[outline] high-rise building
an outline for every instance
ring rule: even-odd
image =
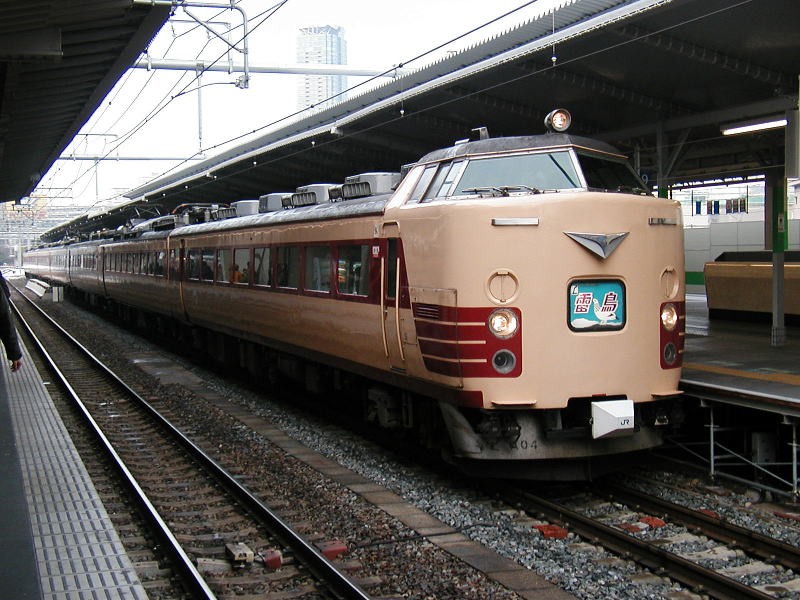
[[[301,28],[297,40],[297,63],[305,63],[336,64],[341,65],[347,64],[346,42],[343,27],[325,26]],[[345,99],[344,95],[340,95],[347,87],[346,77],[342,75],[328,76],[307,75],[302,78],[298,86],[298,107],[302,109],[312,106],[318,106],[330,99],[335,103]]]

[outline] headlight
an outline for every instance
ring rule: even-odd
[[[547,130],[561,133],[567,130],[571,124],[571,115],[566,109],[556,109],[547,114],[544,121]]]
[[[666,331],[673,331],[677,325],[679,317],[678,312],[674,304],[668,303],[662,306],[660,315],[662,326]]]
[[[516,334],[518,327],[518,320],[516,314],[511,310],[502,308],[494,311],[490,314],[488,321],[488,326],[491,332],[497,337],[503,339],[508,338]]]

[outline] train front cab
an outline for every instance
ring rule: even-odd
[[[442,164],[419,165],[407,176],[384,215],[400,224],[408,272],[412,336],[402,324],[397,335],[404,335],[406,356],[412,355],[415,343],[428,375],[457,390],[450,401],[439,402],[452,440],[455,461],[492,464],[535,461],[560,465],[554,471],[569,478],[564,459],[579,461],[649,448],[661,444],[660,428],[680,415],[671,409],[677,396],[683,341],[683,263],[681,215],[674,203],[637,193],[593,192],[583,179],[575,188],[539,192],[533,184],[500,194],[501,185],[489,183],[466,194],[436,195],[425,191],[430,182],[456,185],[457,177],[438,177]],[[577,298],[588,299],[588,327],[576,317]],[[599,255],[589,247],[599,239],[607,254]]]

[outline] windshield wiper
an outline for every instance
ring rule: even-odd
[[[542,190],[522,184],[512,185],[502,186],[500,189],[504,191],[504,195],[508,195],[512,191],[521,191],[523,190],[533,194],[538,194],[542,193]]]
[[[637,186],[623,185],[619,185],[616,189],[617,192],[626,192],[638,195],[649,195],[650,191]]]
[[[461,190],[461,193],[474,193],[479,194],[490,193],[494,196],[498,195],[504,197],[508,197],[512,191],[513,192],[525,191],[534,194],[539,194],[543,192],[542,190],[522,184],[516,184],[497,187],[492,186],[468,188]]]
[[[501,188],[489,186],[484,187],[478,187],[468,188],[461,190],[461,193],[485,194],[489,193],[493,196],[499,195],[500,196],[508,196],[508,193]]]

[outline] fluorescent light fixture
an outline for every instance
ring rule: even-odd
[[[723,135],[735,135],[785,127],[787,124],[787,118],[780,116],[772,116],[754,120],[746,121],[722,126],[721,131]]]

